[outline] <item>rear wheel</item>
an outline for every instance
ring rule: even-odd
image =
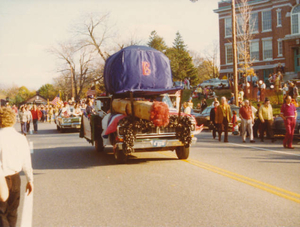
[[[117,147],[114,152],[114,154],[115,160],[117,164],[124,164],[127,162],[128,156],[122,151],[124,150],[119,150]]]
[[[103,139],[101,138],[97,138],[95,141],[95,150],[98,152],[102,152],[104,149],[103,143]]]
[[[176,147],[176,152],[178,159],[187,159],[189,156],[189,151],[190,147],[187,147],[187,148],[183,146],[179,147]]]

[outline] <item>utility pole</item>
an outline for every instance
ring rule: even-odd
[[[233,0],[231,1],[232,5],[232,41],[233,59],[233,71],[234,85],[234,89],[235,105],[239,106],[238,105],[238,86],[237,61],[236,41],[236,24],[235,7],[235,0]]]

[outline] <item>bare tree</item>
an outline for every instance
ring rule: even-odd
[[[193,59],[194,66],[197,68],[198,77],[200,81],[216,77],[218,75],[219,75],[217,66],[215,64],[212,60],[212,59],[207,56],[203,57],[197,52],[193,51],[191,51],[189,52]]]
[[[219,77],[218,57],[219,51],[219,45],[217,41],[213,41],[211,46],[209,50],[205,50],[205,59],[208,63],[209,64],[212,71],[212,78],[216,78]]]
[[[59,44],[59,48],[51,48],[50,52],[55,55],[63,62],[62,67],[58,72],[62,73],[61,80],[56,80],[61,84],[65,84],[69,77],[71,84],[71,97],[78,99],[82,95],[83,89],[89,85],[94,79],[92,75],[93,68],[92,67],[93,55],[88,52],[86,48],[77,49],[76,46],[69,44]],[[76,72],[76,65],[78,69]]]
[[[92,14],[88,15],[84,22],[75,29],[77,34],[80,35],[80,40],[78,44],[79,49],[80,48],[91,47],[93,51],[96,51],[104,62],[109,57],[109,53],[106,52],[105,47],[107,44],[115,35],[113,30],[114,26],[109,25],[109,18],[110,14],[109,13],[105,13],[99,16],[96,16]]]
[[[254,71],[252,67],[253,61],[255,59],[251,59],[250,50],[251,41],[253,38],[253,34],[255,22],[255,18],[251,18],[251,15],[252,7],[249,6],[248,1],[249,0],[239,0],[239,2],[238,9],[239,13],[237,17],[237,45],[238,57],[240,69],[239,71],[244,74],[245,80],[246,83],[246,79],[250,74],[250,76],[254,75]]]

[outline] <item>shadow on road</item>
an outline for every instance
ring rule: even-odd
[[[94,147],[87,148],[86,146],[82,147],[62,147],[42,149],[36,149],[32,157],[32,161],[33,169],[37,170],[38,169],[81,169],[94,167],[99,166],[103,166],[116,165],[113,153],[112,148],[105,148],[105,151],[97,153]],[[155,158],[151,157],[147,158],[138,158],[132,154],[127,161],[126,165],[138,164],[156,161],[179,160],[175,158],[165,158],[159,157]]]
[[[242,158],[245,159],[258,160],[259,162],[266,163],[284,163],[295,164],[299,164],[300,162],[300,156],[291,155],[279,154],[270,154],[266,155],[254,157],[252,157]]]

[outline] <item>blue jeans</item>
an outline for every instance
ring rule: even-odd
[[[22,134],[27,134],[27,122],[21,122],[21,130]]]
[[[33,119],[33,123],[34,131],[37,132],[38,130],[38,119]]]

